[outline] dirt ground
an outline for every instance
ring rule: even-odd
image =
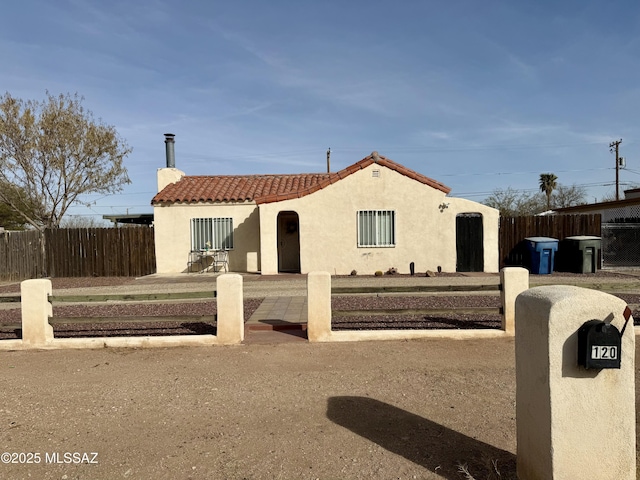
[[[495,460],[503,479],[514,479],[516,443],[514,347],[513,340],[427,341],[326,344],[290,343],[229,347],[150,349],[7,352],[0,354],[0,369],[3,381],[0,414],[0,452],[39,454],[40,464],[0,464],[0,478],[15,479],[151,479],[465,479],[458,466],[466,464],[476,480],[491,478],[487,466]],[[64,463],[78,458],[85,463]]]
[[[0,414],[0,452],[40,454],[40,464],[0,464],[0,478],[83,479],[148,478],[161,479],[399,479],[464,478],[456,465],[466,463],[476,479],[488,479],[487,463],[496,459],[503,478],[515,478],[515,413],[514,344],[512,340],[428,341],[328,344],[286,343],[278,344],[199,348],[7,352],[0,354],[0,369],[3,380]],[[64,463],[66,453],[88,453],[83,464]]]
[[[0,352],[0,478],[15,479],[387,479],[470,479],[459,468],[465,466],[475,480],[514,479],[516,445],[514,339],[476,340],[437,340],[310,344],[299,339],[294,342],[251,342],[243,346],[154,349],[116,349]],[[491,474],[491,462],[496,462],[500,477]]]

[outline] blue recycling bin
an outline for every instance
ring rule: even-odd
[[[547,237],[529,237],[524,239],[531,257],[530,268],[530,272],[534,274],[551,274],[554,269],[555,254],[558,248],[558,239]]]

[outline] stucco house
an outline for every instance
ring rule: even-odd
[[[332,173],[271,175],[187,176],[168,160],[168,168],[158,169],[158,192],[153,199],[157,273],[186,272],[189,252],[205,248],[229,250],[229,271],[268,273],[326,271],[332,274],[372,274],[379,270],[385,272],[393,267],[400,273],[409,273],[412,262],[416,272],[440,269],[445,272],[464,271],[498,272],[498,210],[464,199],[447,197],[450,189],[441,183],[407,168],[373,151],[369,156],[340,171]]]

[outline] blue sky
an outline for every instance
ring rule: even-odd
[[[85,97],[84,106],[116,129],[134,150],[125,163],[132,181],[120,195],[87,197],[94,206],[72,208],[71,215],[92,215],[151,212],[150,201],[156,190],[156,170],[165,165],[164,132],[176,134],[176,166],[191,175],[325,172],[327,148],[331,147],[332,170],[342,169],[375,151],[452,187],[451,195],[481,201],[495,189],[508,187],[536,191],[540,173],[555,172],[561,184],[586,186],[590,201],[614,193],[615,157],[609,151],[609,142],[622,138],[621,151],[628,167],[620,172],[621,190],[640,183],[640,5],[633,1],[410,1],[282,1],[172,1],[10,0],[3,4],[3,27],[0,31],[0,89],[23,99],[44,99],[46,90],[53,94],[77,92]]]

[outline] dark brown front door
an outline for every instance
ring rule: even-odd
[[[456,271],[461,272],[484,272],[483,226],[483,219],[481,214],[470,213],[468,214],[459,214],[456,219],[456,250],[457,256]]]
[[[297,212],[279,212],[278,217],[278,272],[300,273],[300,251],[299,228],[299,218]]]

